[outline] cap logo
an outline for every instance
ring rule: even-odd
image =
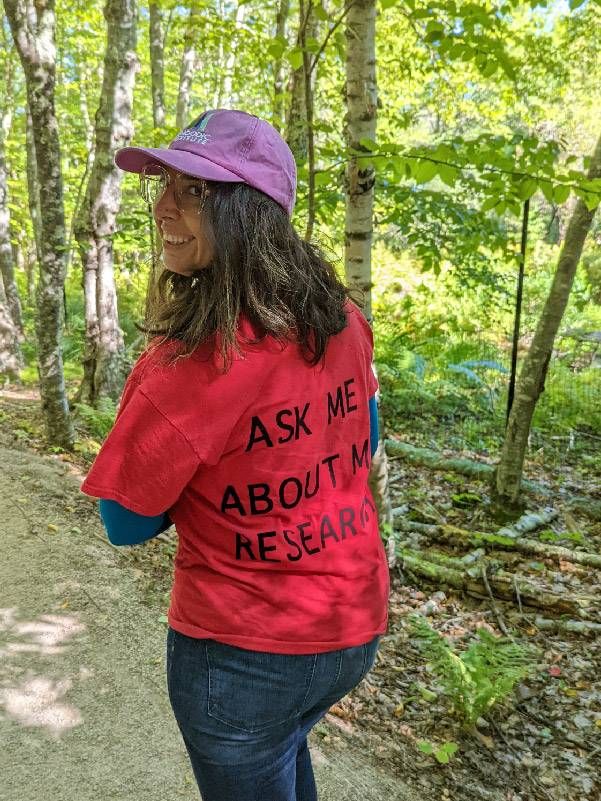
[[[205,129],[214,112],[208,112],[202,114],[187,127],[183,131],[178,134],[175,141],[188,141],[200,144],[207,144],[211,138],[211,134],[206,133]]]

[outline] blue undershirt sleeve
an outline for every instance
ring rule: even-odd
[[[369,403],[370,431],[370,449],[372,458],[377,449],[379,440],[379,431],[378,414],[376,397],[375,395],[370,398]]]
[[[135,513],[113,500],[105,499],[99,499],[99,511],[110,542],[118,546],[139,544],[154,537],[171,526],[172,522],[167,512],[154,516],[146,516]]]

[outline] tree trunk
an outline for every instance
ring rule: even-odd
[[[149,25],[151,76],[153,113],[153,122],[154,128],[161,128],[165,123],[164,86],[164,43],[163,16],[158,4],[150,0],[149,5]]]
[[[33,230],[35,249],[37,263],[40,267],[42,262],[41,239],[41,212],[39,190],[39,184],[37,178],[37,164],[30,108],[27,109],[26,128],[27,170],[28,204]],[[36,289],[32,270],[28,270],[28,296],[30,302],[35,302],[36,296]],[[28,259],[28,266],[32,264],[31,259]]]
[[[375,50],[376,6],[375,0],[358,0],[350,8],[345,22],[346,52],[346,81],[345,90],[346,112],[344,135],[347,147],[366,151],[359,143],[362,138],[376,139],[377,91],[375,65]],[[372,166],[359,165],[354,157],[349,161],[346,171],[345,258],[345,273],[347,282],[354,287],[359,287],[365,295],[364,313],[371,325],[371,255],[373,222],[374,170]],[[393,517],[389,489],[388,465],[385,447],[381,437],[370,470],[370,486],[377,507],[380,523],[392,527]]]
[[[132,135],[132,109],[133,89],[138,63],[136,53],[136,0],[107,0],[104,14],[107,21],[107,41],[100,103],[96,116],[94,159],[80,217],[75,229],[82,259],[86,322],[86,347],[84,357],[84,377],[77,399],[94,406],[101,396],[119,398],[127,370],[123,337],[118,321],[116,290],[114,281],[112,239],[121,198],[121,173],[113,162],[113,152],[129,143]]]
[[[346,101],[345,138],[347,148],[370,153],[359,141],[363,139],[376,140],[377,91],[375,69],[375,25],[376,11],[375,0],[357,0],[351,8],[346,20],[345,33],[347,45],[346,50]],[[364,315],[371,321],[371,258],[375,170],[372,166],[354,157],[348,161],[346,172],[347,202],[346,207],[345,255],[346,277],[350,284],[365,293]]]
[[[74,205],[73,214],[69,229],[66,268],[68,274],[74,250],[73,242],[75,231],[76,222],[80,219],[81,207],[84,197],[84,192],[94,160],[94,126],[90,119],[87,101],[87,95],[85,87],[87,80],[87,74],[83,69],[79,75],[80,89],[80,110],[85,132],[85,142],[87,154],[85,169],[78,186],[76,200]]]
[[[567,304],[585,240],[592,223],[594,211],[589,211],[583,201],[579,199],[572,214],[560,255],[556,272],[530,348],[524,360],[508,422],[499,462],[494,474],[492,488],[497,507],[507,512],[515,512],[521,509],[520,486],[526,449],[532,418],[538,398],[543,391],[554,342]],[[601,177],[601,136],[595,147],[588,173],[589,179]]]
[[[273,60],[274,91],[272,119],[273,126],[281,133],[284,125],[284,60],[280,57]],[[286,28],[289,11],[289,0],[279,0],[276,18],[276,37],[286,40]]]
[[[49,443],[71,450],[74,444],[74,433],[71,422],[65,388],[61,347],[61,318],[62,296],[65,274],[65,226],[59,138],[54,99],[56,58],[54,0],[5,0],[4,5],[26,79],[28,105],[31,113],[35,149],[41,213],[41,232],[40,243],[41,257],[39,282],[37,295],[38,311],[36,326],[38,346],[38,365],[43,414]]]
[[[236,98],[233,93],[234,77],[238,47],[238,31],[243,24],[248,8],[247,4],[239,3],[236,9],[234,25],[229,45],[229,54],[226,61],[221,94],[222,101],[226,103],[231,108],[236,107]]]
[[[300,169],[304,166],[308,156],[308,134],[305,77],[306,73],[305,64],[305,58],[299,68],[293,70],[291,74],[288,88],[290,99],[286,123],[286,140]],[[308,35],[311,28],[312,14],[312,6],[307,7],[305,1],[299,0],[299,18],[296,44],[300,47]]]
[[[7,376],[8,378],[17,379],[20,371],[23,366],[23,362],[19,346],[19,333],[11,316],[4,292],[2,281],[0,281],[0,376]]]
[[[10,213],[8,205],[8,173],[5,154],[5,141],[11,126],[12,119],[13,99],[12,95],[14,64],[13,50],[8,54],[5,81],[4,107],[0,110],[0,274],[7,306],[18,336],[13,340],[16,361],[20,363],[21,359],[19,344],[23,337],[22,309],[17,286],[14,277],[15,269],[10,234]]]
[[[178,94],[176,110],[176,125],[178,130],[182,130],[188,122],[190,99],[190,92],[192,81],[196,66],[196,58],[195,41],[198,24],[201,18],[201,13],[199,8],[195,6],[190,10],[184,38],[184,45],[180,67]]]

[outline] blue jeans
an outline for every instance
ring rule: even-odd
[[[317,793],[307,741],[308,732],[326,713],[331,706],[347,694],[361,681],[374,664],[380,637],[359,646],[317,654],[291,655],[252,651],[208,639],[191,638],[169,628],[167,638],[167,683],[170,702],[187,750],[203,801],[317,801]]]

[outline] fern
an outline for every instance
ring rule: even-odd
[[[462,655],[457,654],[443,637],[429,626],[421,616],[411,615],[410,620],[413,632],[439,681],[444,692],[451,702],[454,710],[470,727],[494,705],[508,696],[517,682],[526,677],[534,667],[534,651],[531,646],[520,646],[504,638],[498,638],[483,628],[476,630],[477,638]]]
[[[75,404],[75,408],[91,433],[98,438],[103,439],[107,436],[114,424],[117,411],[117,403],[106,396],[99,399],[97,408],[95,408],[83,403],[79,403]]]

